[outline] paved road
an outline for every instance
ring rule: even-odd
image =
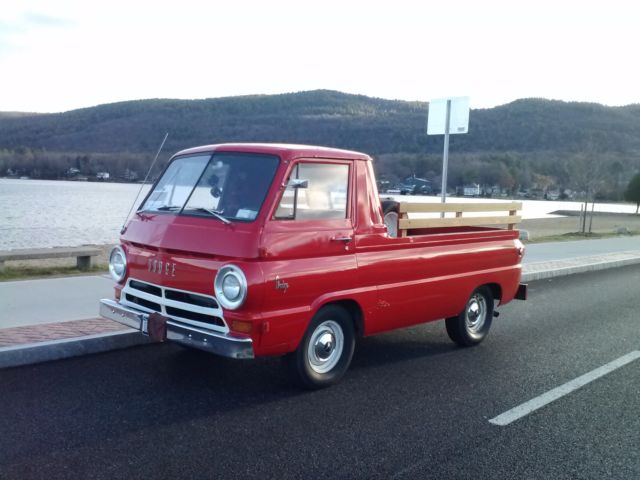
[[[174,345],[155,345],[0,371],[0,478],[214,478],[435,478],[628,479],[640,477],[640,360],[636,360],[503,428],[489,423],[492,418],[539,395],[640,348],[638,308],[640,265],[613,270],[532,283],[529,301],[505,305],[486,342],[473,349],[458,349],[448,341],[442,324],[438,323],[361,340],[351,369],[340,385],[319,392],[303,392],[290,387],[277,359],[238,362],[184,350]]]

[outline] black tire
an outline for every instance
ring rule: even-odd
[[[387,200],[381,202],[384,217],[383,218],[384,222],[387,227],[389,236],[393,237],[397,237],[398,231],[399,207],[399,202],[391,200]]]
[[[285,362],[294,381],[300,386],[307,389],[318,389],[327,387],[336,383],[341,379],[350,365],[355,347],[355,332],[353,320],[348,312],[342,307],[335,305],[328,305],[320,310],[312,319],[296,351],[289,354],[285,357]],[[333,351],[329,353],[326,340],[332,341]],[[331,358],[331,354],[336,356]]]
[[[445,322],[447,332],[451,340],[460,346],[467,347],[476,345],[483,341],[490,329],[493,317],[494,307],[494,298],[490,288],[483,286],[476,289],[471,295],[463,310],[455,317],[447,318]],[[478,312],[480,316],[475,316]]]

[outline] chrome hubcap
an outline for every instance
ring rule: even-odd
[[[338,323],[332,320],[328,320],[318,325],[310,337],[310,341],[307,350],[307,355],[310,367],[315,373],[326,373],[333,369],[341,358],[344,345],[344,335],[342,329]]]
[[[314,346],[315,350],[315,354],[318,359],[325,361],[329,358],[335,347],[335,338],[332,333],[326,332],[319,337],[316,342]]]
[[[478,294],[474,294],[469,301],[466,308],[465,320],[465,324],[468,331],[473,334],[477,334],[485,324],[487,312],[487,305],[484,296]]]

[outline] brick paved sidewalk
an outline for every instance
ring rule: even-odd
[[[134,331],[127,327],[111,320],[100,318],[92,318],[92,319],[68,321],[35,325],[29,326],[0,329],[0,348],[20,345],[33,344],[58,340],[68,339],[121,331]]]

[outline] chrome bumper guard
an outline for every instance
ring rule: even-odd
[[[227,334],[210,331],[184,324],[169,318],[167,322],[167,339],[192,347],[230,358],[243,359],[254,358],[253,343],[251,339],[234,337]],[[139,331],[148,336],[148,321],[150,314],[124,306],[110,299],[101,299],[100,304],[100,315],[106,318],[123,324]]]

